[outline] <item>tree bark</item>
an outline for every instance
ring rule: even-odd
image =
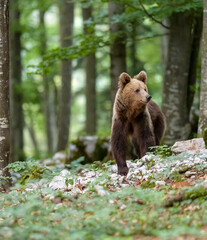
[[[165,28],[166,27],[161,26],[161,30],[164,35],[161,38],[161,43],[160,41],[161,47],[161,56],[162,62],[164,66],[165,67],[166,67],[168,56],[169,35],[168,36],[169,32],[169,29]],[[163,21],[163,24],[166,26],[170,25],[169,24],[169,20],[168,18]]]
[[[113,107],[115,96],[117,91],[118,81],[119,76],[122,72],[126,72],[126,37],[125,32],[124,25],[120,23],[115,23],[113,19],[113,16],[122,14],[124,11],[124,6],[121,4],[117,2],[109,2],[108,6],[109,10],[110,29],[110,33],[112,37],[110,48],[110,68],[111,88],[111,99],[112,105]]]
[[[96,60],[95,51],[85,58],[85,65],[86,81],[86,85],[85,89],[86,91],[86,133],[90,135],[95,135],[96,133]],[[92,18],[92,7],[82,8],[82,9],[83,20],[85,21]],[[86,24],[84,24],[84,34],[92,34],[94,33],[94,29],[88,31],[88,28]]]
[[[190,113],[193,102],[195,93],[195,88],[197,73],[197,66],[199,54],[201,38],[203,25],[203,14],[199,12],[196,13],[199,15],[194,18],[194,22],[192,34],[193,37],[192,42],[191,54],[189,72],[188,84],[187,93],[187,104],[188,116]]]
[[[163,93],[163,111],[166,117],[166,132],[164,140],[166,144],[172,144],[176,141],[188,138],[191,129],[190,129],[188,109],[188,87],[190,64],[191,53],[192,45],[192,31],[193,17],[191,12],[187,12],[183,13],[173,13],[170,19],[170,27],[169,44],[167,65],[165,71]]]
[[[53,80],[52,80],[50,75],[44,74],[43,77],[43,84],[44,88],[43,97],[43,104],[45,119],[46,136],[47,140],[47,148],[49,153],[53,153],[55,150],[56,140],[55,142],[56,136],[56,123],[55,110],[53,94]],[[47,49],[47,40],[45,22],[44,17],[45,19],[45,13],[44,9],[39,11],[40,31],[40,52],[42,59],[45,54]]]
[[[59,108],[58,125],[58,140],[57,149],[58,151],[63,150],[65,149],[68,142],[69,137],[70,121],[71,97],[71,84],[72,66],[72,62],[70,61],[65,60],[61,61],[61,72],[62,78],[61,95]],[[74,7],[74,3],[63,0],[60,5],[60,37],[61,47],[67,47],[71,45],[73,40],[69,39],[64,39],[67,37],[72,35],[73,33],[73,23]]]
[[[202,54],[201,73],[201,80],[200,99],[200,109],[199,118],[198,131],[198,135],[199,137],[203,136],[204,132],[204,131],[207,127],[207,24],[206,26],[207,18],[207,0],[204,0],[203,19],[203,26],[202,45]]]
[[[7,171],[4,170],[4,167],[8,166],[9,160],[10,143],[9,122],[9,0],[3,0],[1,1],[0,2],[0,176],[4,176],[7,175]]]
[[[18,4],[18,0],[11,0],[11,7],[10,14],[11,18],[10,31],[10,65],[11,69],[10,74],[10,117],[10,162],[20,161],[24,161],[24,153],[23,148],[24,144],[23,139],[24,119],[22,106],[23,102],[22,91],[21,92],[22,82],[22,74],[21,51],[21,35],[20,16],[20,12]]]

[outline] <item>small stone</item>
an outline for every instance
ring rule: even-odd
[[[91,178],[96,176],[96,172],[94,171],[90,171],[86,173],[86,177],[87,177]]]
[[[124,203],[120,208],[121,210],[125,210],[127,207]]]
[[[64,176],[70,175],[70,171],[66,170],[68,169],[64,169],[60,172],[60,176],[66,177]]]
[[[96,185],[95,187],[94,187],[98,194],[98,195],[102,196],[107,195],[109,195],[109,192],[104,189],[103,186]]]
[[[187,171],[186,173],[185,171],[185,176],[187,177],[191,177],[192,175],[196,175],[196,172]]]
[[[166,185],[165,181],[157,181],[156,180],[155,185],[159,187],[160,186],[165,186]]]
[[[65,180],[67,180],[62,176],[55,176],[52,181],[49,185],[50,188],[57,189],[66,189],[67,187]]]
[[[61,162],[66,160],[66,154],[65,154],[61,152],[59,152],[55,153],[55,154],[52,159],[53,159],[54,162],[58,162],[61,161]]]
[[[117,173],[118,171],[118,169],[116,165],[112,165],[111,168],[111,172],[113,173]]]

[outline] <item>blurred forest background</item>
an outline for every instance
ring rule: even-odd
[[[154,101],[160,105],[166,117],[167,127],[164,142],[172,145],[176,140],[188,139],[197,136],[198,129],[201,74],[201,62],[200,45],[202,34],[203,12],[203,0],[124,0],[118,1],[92,0],[88,1],[54,0],[10,0],[10,110],[11,148],[10,161],[24,160],[25,156],[46,157],[57,151],[64,150],[70,140],[83,135],[89,135],[110,136],[111,120],[111,111],[115,94],[117,89],[118,77],[124,71],[133,76],[143,69],[148,73],[148,87]]]

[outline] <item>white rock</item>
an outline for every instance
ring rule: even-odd
[[[78,149],[75,144],[71,144],[73,143],[69,144],[69,146],[67,152],[69,160],[71,158],[73,158],[73,154],[77,152],[78,150]]]
[[[196,175],[196,172],[186,171],[185,174],[186,177],[191,177],[192,175]]]
[[[124,203],[120,208],[121,210],[125,210],[127,207]]]
[[[142,161],[147,162],[152,159],[154,155],[150,154],[148,155],[146,155],[141,158]]]
[[[91,178],[96,176],[96,172],[94,171],[89,171],[85,173],[86,177],[87,177]]]
[[[104,189],[103,186],[97,185],[94,187],[98,194],[98,195],[102,196],[106,195],[109,195],[109,192]]]
[[[89,157],[93,157],[95,151],[96,145],[98,138],[98,136],[85,136],[87,137],[82,137],[78,138],[81,140],[79,141],[82,141],[85,147],[86,153],[87,153]]]
[[[64,177],[71,174],[70,171],[66,170],[68,169],[64,169],[60,172],[60,176],[63,176]]]
[[[197,154],[204,150],[205,150],[205,143],[203,139],[204,138],[196,138],[194,139],[183,141],[176,142],[172,147],[172,149],[173,153],[178,154],[183,153],[181,152],[186,152],[190,154]]]
[[[61,152],[57,152],[57,154],[56,152],[52,159],[53,161],[57,162],[61,162],[66,160],[66,154],[65,154]]]
[[[52,180],[52,181],[49,185],[50,188],[57,189],[66,189],[68,188],[65,182],[66,180],[67,179],[62,176],[55,176]],[[71,189],[72,187],[69,183],[68,186],[70,185]]]
[[[117,165],[112,165],[110,171],[113,173],[117,173],[118,171]]]
[[[54,163],[53,159],[49,158],[50,159],[45,159],[43,162],[44,165],[53,165]]]

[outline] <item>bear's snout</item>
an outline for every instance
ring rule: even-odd
[[[151,99],[152,98],[151,95],[148,95],[147,97],[147,101],[148,103]]]

